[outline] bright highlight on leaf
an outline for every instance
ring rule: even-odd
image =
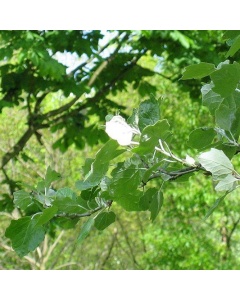
[[[191,156],[187,155],[186,154],[186,158],[185,161],[188,165],[193,166],[195,165],[195,161]]]
[[[138,131],[127,124],[124,118],[118,115],[119,116],[114,116],[111,120],[106,122],[106,126],[105,130],[109,137],[115,140],[122,146],[130,145],[132,141],[133,135],[134,133],[138,133]]]

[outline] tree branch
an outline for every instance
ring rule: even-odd
[[[90,57],[87,61],[82,63],[79,65],[68,74],[69,77],[73,76],[75,73],[77,71],[81,69],[92,61],[95,57],[100,55],[111,43],[118,39],[119,36],[119,32],[118,34],[114,39],[110,40],[102,47],[100,49],[95,55],[95,56]]]
[[[158,178],[162,176],[162,174],[167,175],[170,177],[169,180],[175,180],[180,177],[187,174],[195,172],[202,170],[202,167],[198,166],[200,167],[189,167],[182,169],[181,169],[177,171],[169,172],[165,171],[167,170],[161,169],[156,173],[152,175],[148,178],[147,182],[153,179]]]
[[[8,152],[3,156],[2,160],[2,164],[1,168],[4,168],[7,163],[13,158],[17,156],[24,147],[28,141],[31,137],[34,132],[34,129],[30,127],[27,130],[15,145],[13,148],[14,149],[10,152]]]
[[[95,81],[99,76],[102,72],[112,60],[113,60],[120,49],[122,45],[123,42],[127,39],[128,35],[125,35],[121,41],[120,42],[118,46],[109,58],[106,59],[108,60],[103,61],[97,69],[93,74],[90,79],[87,85],[89,87],[91,87]],[[79,98],[76,95],[70,102],[57,109],[51,111],[47,113],[42,115],[41,117],[43,120],[60,114],[65,111],[69,109],[77,102]],[[91,99],[93,98],[89,98],[87,99]],[[104,88],[103,88],[104,90],[106,89]]]
[[[101,210],[111,206],[112,202],[112,200],[108,200],[110,201],[106,201],[106,206],[100,206],[96,208],[85,213],[80,214],[76,213],[61,213],[54,216],[56,217],[64,217],[72,219],[80,218],[90,216],[95,213]]]

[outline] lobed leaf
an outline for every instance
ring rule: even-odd
[[[159,139],[166,140],[166,138],[170,136],[170,126],[167,120],[165,119],[159,121],[152,125],[145,127],[142,133],[140,141],[139,146],[133,149],[132,152],[135,152],[141,155],[143,155],[154,151],[154,148],[159,145]]]
[[[57,172],[54,170],[52,170],[50,166],[47,168],[47,172],[46,173],[44,183],[45,181],[45,187],[48,188],[50,187],[52,182],[57,180],[61,178],[61,175]]]

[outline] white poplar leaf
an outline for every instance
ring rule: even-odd
[[[195,160],[191,157],[192,156],[186,155],[186,157],[185,161],[188,165],[193,166],[195,164]]]
[[[227,156],[226,156],[222,150],[217,150],[219,149],[212,148],[210,151],[202,153],[199,157],[199,161],[204,168],[208,171],[212,173],[214,180],[220,180],[229,174],[231,174],[234,170],[233,166],[231,162]]]
[[[106,122],[106,126],[105,130],[109,137],[115,140],[117,140],[118,143],[123,146],[130,145],[132,141],[133,136],[133,132],[134,134],[136,130],[130,126],[126,123],[125,119],[118,115],[119,116],[114,116],[110,121]]]
[[[229,191],[235,188],[236,188],[237,183],[236,182],[237,180],[233,175],[229,174],[216,185],[215,188],[216,191]]]

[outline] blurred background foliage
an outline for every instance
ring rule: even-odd
[[[125,212],[113,202],[114,210],[118,213],[117,221],[103,232],[93,231],[81,245],[74,244],[83,220],[70,226],[63,221],[54,224],[42,245],[33,253],[21,259],[11,250],[10,243],[4,236],[4,232],[11,219],[22,213],[13,207],[13,192],[21,188],[23,182],[33,186],[38,181],[39,176],[43,177],[48,165],[61,174],[63,179],[56,183],[57,187],[67,186],[74,188],[75,181],[82,178],[81,169],[87,157],[93,157],[102,144],[108,140],[103,127],[106,114],[119,112],[125,117],[129,116],[134,108],[151,94],[162,99],[162,117],[168,118],[173,134],[171,149],[183,157],[187,154],[194,156],[196,152],[188,146],[188,137],[191,131],[198,127],[213,125],[213,121],[207,110],[201,105],[200,90],[203,83],[199,80],[180,81],[183,69],[190,64],[205,62],[217,64],[224,60],[229,47],[224,40],[222,31],[115,31],[31,31],[0,31],[0,155],[1,159],[0,176],[1,185],[0,204],[0,269],[183,269],[240,269],[240,233],[238,224],[240,220],[238,196],[236,192],[232,193],[207,221],[203,221],[205,214],[215,201],[216,196],[210,180],[205,176],[196,174],[185,182],[173,182],[166,184],[164,191],[164,206],[157,219],[152,224],[147,213]],[[239,166],[239,159],[235,157],[236,170]],[[233,58],[238,61],[237,55]]]

